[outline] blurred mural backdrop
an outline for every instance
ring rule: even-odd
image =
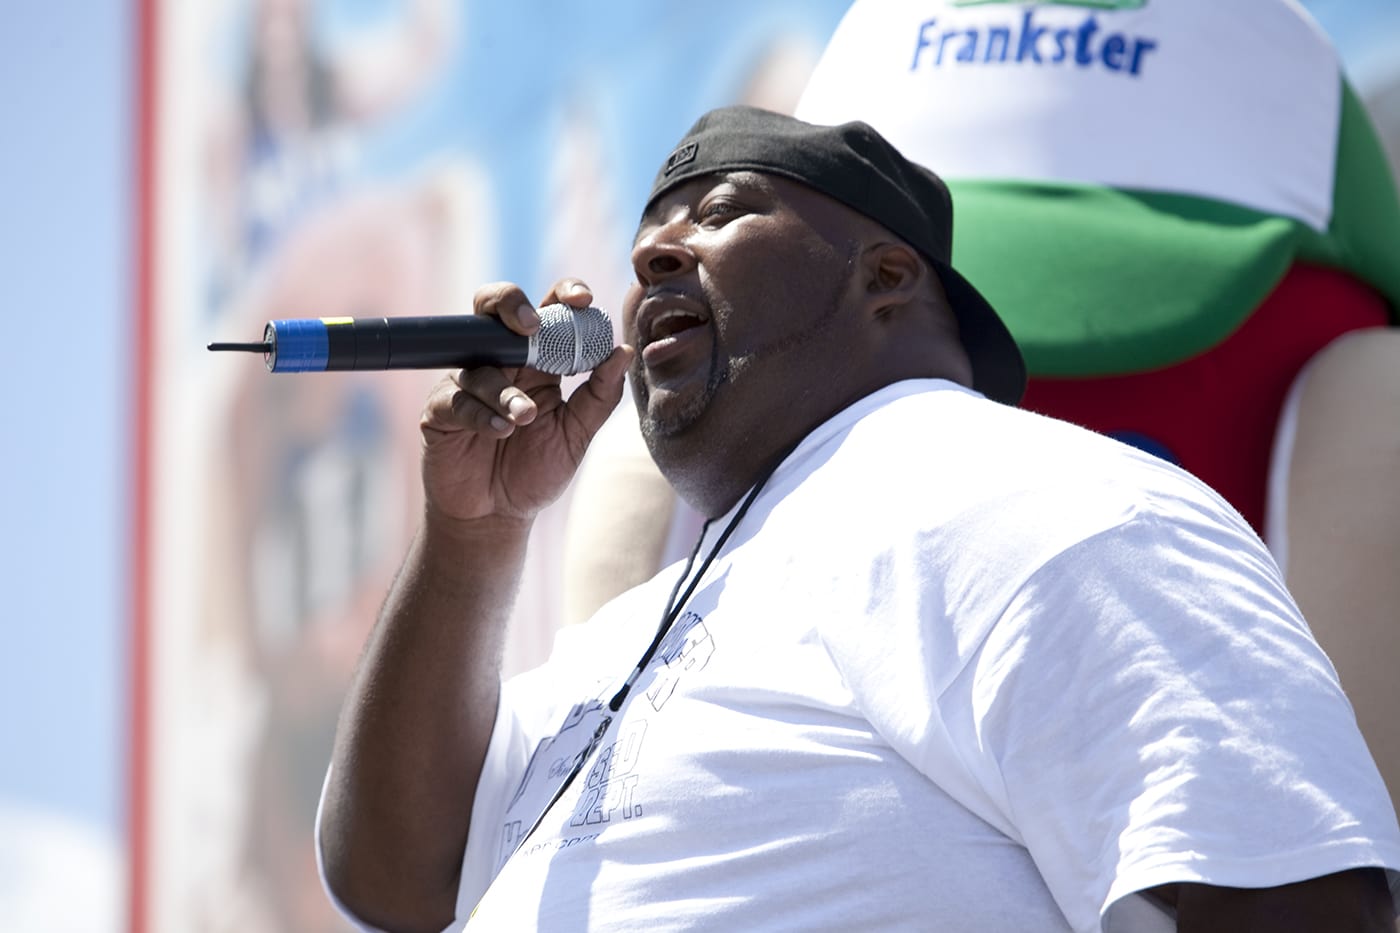
[[[588,4],[546,0],[132,0],[100,8],[135,25],[87,21],[64,5],[25,7],[7,40],[6,122],[17,130],[2,164],[19,213],[6,217],[7,251],[40,269],[96,274],[135,230],[136,301],[108,292],[60,313],[22,314],[25,339],[65,346],[69,371],[114,349],[73,331],[73,320],[134,322],[142,344],[135,360],[116,364],[135,431],[131,449],[106,439],[90,459],[74,458],[75,444],[36,443],[35,468],[6,474],[6,488],[36,488],[33,498],[10,495],[8,528],[89,529],[90,499],[55,492],[75,469],[102,478],[137,470],[120,540],[96,545],[85,583],[36,536],[6,536],[6,588],[17,595],[17,643],[0,697],[10,719],[0,786],[4,817],[0,928],[178,933],[314,933],[344,929],[316,882],[311,828],[340,698],[364,636],[417,517],[417,413],[432,373],[269,375],[256,357],[207,354],[210,340],[256,340],[268,318],[463,313],[477,284],[510,278],[537,295],[565,273],[589,279],[604,309],[618,308],[633,225],[656,163],[700,111],[732,101],[789,109],[847,0],[710,0],[702,5],[628,0]],[[1396,162],[1400,165],[1400,4],[1393,0],[1309,0],[1308,5],[1334,39]],[[540,659],[560,612],[555,573],[567,498],[542,518],[506,663],[516,671]],[[106,223],[119,207],[52,194],[123,185],[122,132],[101,130],[113,148],[79,152],[80,127],[124,122],[140,155],[130,224]],[[6,396],[33,428],[82,402],[78,388],[66,396],[26,359],[6,368]],[[129,706],[132,738],[104,757],[61,755],[31,737],[72,749],[75,723],[97,723]],[[128,631],[134,644],[126,695],[89,695],[110,662],[59,644],[64,638],[120,644]],[[129,57],[137,105],[130,108],[85,91]],[[129,812],[106,815],[86,789],[128,783]],[[27,268],[6,276],[6,307],[68,292],[51,282],[14,297]],[[83,22],[103,36],[99,56],[61,38]],[[92,583],[128,573],[129,602]],[[80,905],[112,905],[97,926]],[[42,477],[49,450],[69,459]],[[61,250],[50,230],[75,231]]]
[[[417,520],[417,414],[436,373],[268,374],[258,356],[208,354],[210,340],[260,340],[264,321],[276,318],[467,313],[477,285],[508,278],[537,296],[566,273],[589,281],[602,308],[615,312],[626,284],[631,235],[655,166],[700,111],[730,101],[790,110],[847,0],[712,0],[707,3],[407,0],[152,0],[151,156],[158,167],[149,203],[148,501],[142,575],[132,859],[134,929],[186,933],[312,933],[345,929],[318,888],[311,828],[340,701],[368,628]],[[507,660],[510,671],[541,661],[560,613],[557,571],[567,497],[540,520]]]
[[[6,211],[0,212],[0,299],[13,342],[0,376],[8,457],[1,458],[6,652],[0,654],[0,925],[6,931],[314,933],[342,929],[315,883],[310,828],[337,705],[358,646],[415,518],[416,414],[429,374],[271,376],[255,357],[212,356],[203,349],[211,339],[256,339],[268,317],[459,312],[478,283],[512,278],[538,294],[563,273],[589,278],[603,307],[617,309],[633,224],[655,164],[699,111],[732,100],[790,106],[846,0],[717,0],[687,4],[637,0],[54,0],[7,8],[0,85]],[[1305,0],[1337,46],[1396,163],[1400,166],[1400,0]],[[558,545],[559,509],[545,517],[508,664],[516,670],[539,658],[558,594],[547,564]]]

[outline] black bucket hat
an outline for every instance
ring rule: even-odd
[[[647,209],[664,192],[692,178],[724,171],[750,170],[781,176],[804,184],[873,219],[920,251],[933,265],[957,319],[961,338],[973,369],[973,388],[994,400],[1015,406],[1023,398],[1026,381],[1025,365],[1014,339],[987,300],[951,266],[953,211],[951,197],[945,183],[929,169],[908,160],[868,124],[856,121],[836,126],[818,126],[784,115],[748,106],[734,106],[712,110],[697,121],[658,172],[647,202]]]

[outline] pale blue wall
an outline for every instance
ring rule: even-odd
[[[0,616],[5,643],[0,653],[0,802],[15,800],[63,812],[112,834],[121,832],[123,817],[122,763],[125,721],[125,574],[129,399],[131,224],[132,0],[24,0],[7,6],[0,47],[0,379],[3,443],[0,465]]]

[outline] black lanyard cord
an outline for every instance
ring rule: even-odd
[[[773,474],[792,451],[795,444],[778,456],[760,477],[728,523],[694,575],[690,573],[712,522],[707,520],[681,574],[671,592],[659,628],[651,643],[620,689],[607,704],[611,713],[618,712],[633,686],[653,658],[660,645],[711,565]],[[534,834],[548,813],[565,793],[601,742],[612,722],[612,715],[604,715],[587,744],[576,756],[570,771],[528,830],[516,844],[516,851]],[[688,579],[689,584],[678,598],[682,586]]]
[[[622,686],[609,702],[607,707],[613,712],[618,712],[633,686],[653,658],[655,653],[707,571],[773,474],[791,451],[791,447],[774,460],[753,486],[692,577],[690,571],[711,524],[711,520],[707,520],[681,575],[673,588],[660,624],[652,641]],[[687,578],[690,582],[678,600],[676,595]]]

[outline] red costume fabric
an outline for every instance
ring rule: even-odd
[[[1181,465],[1218,491],[1262,534],[1272,447],[1281,412],[1290,388],[1307,361],[1334,339],[1352,330],[1389,325],[1388,303],[1378,292],[1343,270],[1301,263],[1294,265],[1253,314],[1224,341],[1205,352],[1160,370],[1116,376],[1076,379],[1032,377],[1023,406],[1110,434]]]

